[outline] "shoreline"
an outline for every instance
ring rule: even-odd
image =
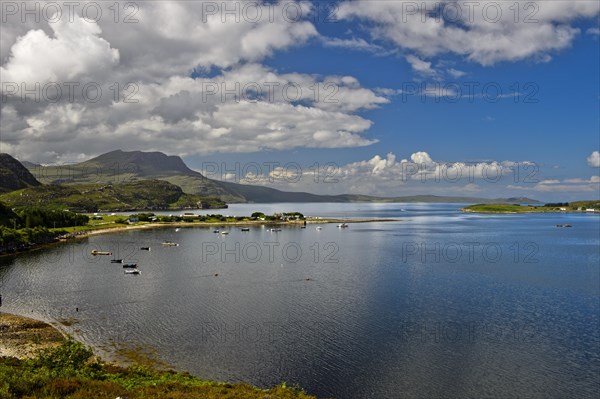
[[[464,208],[460,208],[459,210],[464,213],[485,214],[513,214],[511,215],[520,214],[576,214],[595,215],[599,215],[599,212],[589,212],[576,210],[574,211],[569,210],[565,211],[543,210],[545,211],[530,210],[518,211],[496,211],[476,210]]]
[[[45,350],[56,348],[69,339],[79,342],[92,350],[96,358],[101,359],[105,363],[126,368],[133,365],[142,365],[158,370],[174,370],[173,366],[155,357],[152,352],[139,347],[118,347],[109,342],[99,345],[95,345],[83,339],[77,334],[78,330],[73,328],[80,320],[73,318],[60,320],[52,320],[20,313],[0,312],[0,333],[4,337],[0,342],[0,357],[15,357],[22,360],[36,357]]]
[[[284,221],[279,222],[275,221],[271,222],[263,221],[238,221],[234,222],[157,222],[136,225],[102,228],[83,232],[75,238],[83,237],[93,235],[123,231],[173,227],[179,228],[184,227],[219,227],[223,226],[236,227],[261,226],[304,226],[303,221],[286,222]],[[401,219],[356,219],[352,220],[344,219],[312,219],[306,220],[306,224],[339,224],[344,223],[351,224],[384,222],[397,222]]]
[[[287,387],[285,381],[265,389],[243,382],[216,381],[201,378],[182,370],[175,370],[170,365],[158,362],[142,349],[134,349],[127,363],[100,358],[101,348],[89,345],[79,338],[63,332],[57,327],[48,322],[10,313],[0,312],[0,332],[3,338],[0,342],[0,365],[2,380],[2,397],[18,398],[23,397],[54,397],[157,398],[165,397],[190,398],[218,398],[222,397],[248,399],[282,398],[295,399],[318,399],[298,387]]]
[[[2,340],[0,340],[0,357],[15,357],[21,359],[31,358],[40,354],[43,350],[56,347],[63,343],[69,336],[58,328],[45,321],[12,313],[0,312],[0,334],[2,334]]]
[[[13,356],[20,359],[34,357],[44,349],[50,348],[60,345],[65,339],[70,338],[82,343],[91,347],[96,355],[101,353],[110,354],[107,348],[92,346],[78,338],[75,333],[68,333],[64,327],[69,326],[58,320],[46,320],[33,318],[24,315],[4,312],[0,311],[0,334],[4,335],[0,345],[0,356]],[[304,226],[304,221],[248,221],[222,222],[166,222],[150,223],[93,229],[88,231],[81,231],[70,237],[57,239],[53,242],[36,244],[22,251],[0,254],[0,257],[15,256],[43,249],[96,235],[107,234],[139,230],[169,228],[199,228],[265,226],[288,226],[297,227]],[[306,225],[333,224],[340,223],[354,224],[382,222],[397,222],[401,219],[335,219],[326,218],[322,219],[306,219]],[[125,356],[120,361],[118,356],[109,356],[109,362],[123,367],[128,366],[132,361],[131,357]],[[133,358],[138,360],[142,358],[137,354],[133,354]],[[147,357],[144,353],[142,357]]]
[[[18,251],[7,253],[0,253],[0,257],[13,256],[43,249],[47,247],[70,242],[68,241],[86,238],[90,236],[138,230],[166,228],[193,228],[198,227],[205,228],[226,226],[231,227],[266,226],[303,226],[305,221],[259,221],[250,220],[246,221],[224,222],[157,222],[101,228],[80,231],[67,238],[57,238],[56,241],[34,245],[22,251]],[[397,222],[402,219],[335,219],[326,218],[322,219],[307,219],[305,224],[339,224],[343,223],[350,224],[388,222]]]

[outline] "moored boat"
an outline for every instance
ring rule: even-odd
[[[112,255],[112,252],[108,252],[102,251],[93,250],[92,249],[91,254],[95,256],[98,255]]]
[[[122,268],[128,268],[130,269],[137,268],[137,264],[123,264]]]
[[[138,269],[132,269],[130,270],[125,270],[124,273],[127,274],[139,275],[142,272]]]

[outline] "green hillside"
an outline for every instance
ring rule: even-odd
[[[197,208],[201,206],[208,208],[223,208],[227,205],[216,198],[204,197],[184,193],[181,188],[165,181],[159,180],[140,180],[134,182],[118,184],[108,184],[46,185],[24,189],[0,195],[0,201],[11,207],[36,207],[43,206],[83,212],[139,210],[156,210],[174,208]]]
[[[39,186],[40,182],[36,180],[32,173],[17,160],[8,154],[0,153],[0,193],[8,192],[29,187]]]
[[[110,184],[129,183],[141,180],[156,179],[167,181],[182,188],[185,193],[203,196],[217,197],[224,201],[231,202],[245,202],[245,198],[234,195],[222,187],[218,182],[208,179],[201,174],[188,168],[180,157],[167,155],[159,152],[143,152],[139,151],[127,152],[116,150],[80,163],[54,166],[44,166],[26,163],[32,173],[44,184]]]
[[[36,398],[57,399],[61,398],[80,399],[111,399],[118,398],[141,399],[303,399],[317,399],[298,388],[289,388],[284,384],[267,389],[261,389],[242,383],[221,383],[196,378],[188,373],[160,370],[148,360],[144,359],[127,368],[104,362],[97,358],[90,349],[79,343],[70,339],[55,344],[58,338],[50,338],[47,332],[29,339],[36,343],[49,341],[53,345],[41,351],[37,357],[30,359],[20,359],[13,357],[0,357],[0,398],[10,399],[25,398]],[[40,329],[40,323],[34,321],[27,330]],[[27,336],[27,332],[20,332],[18,339],[25,341],[21,336]],[[4,335],[14,336],[10,331]]]
[[[600,200],[588,200],[586,201],[579,201],[568,203],[568,206],[572,208],[573,209],[591,209],[600,210]]]
[[[0,203],[0,226],[4,226],[11,227],[13,226],[14,221],[18,219],[18,217],[14,212],[11,207],[9,207],[2,203]]]

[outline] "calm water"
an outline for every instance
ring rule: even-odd
[[[265,387],[284,381],[297,384],[322,397],[353,398],[477,398],[488,397],[591,398],[597,396],[600,382],[600,217],[573,214],[484,216],[460,213],[456,204],[237,204],[222,213],[236,215],[254,212],[298,211],[315,216],[397,218],[399,222],[352,224],[347,230],[324,224],[322,230],[284,227],[280,233],[254,227],[248,233],[232,227],[226,237],[202,228],[162,229],[95,236],[79,242],[0,260],[1,292],[5,301],[1,310],[53,320],[73,317],[80,321],[69,330],[110,358],[117,348],[150,347],[160,360],[208,379],[242,381]],[[120,264],[109,264],[109,257],[87,255],[93,249],[112,251],[120,258],[140,262],[141,276],[124,275]],[[178,241],[180,247],[162,247],[162,240]],[[573,228],[555,228],[558,223],[571,223]],[[139,251],[141,246],[151,246],[151,252]]]

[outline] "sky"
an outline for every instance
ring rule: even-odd
[[[424,194],[496,197],[525,196],[545,201],[565,201],[600,198],[600,1],[279,1],[164,1],[18,2],[0,1],[0,150],[23,160],[46,164],[64,164],[81,161],[115,149],[153,151],[182,156],[190,167],[216,179],[324,194],[352,193],[387,196]]]

